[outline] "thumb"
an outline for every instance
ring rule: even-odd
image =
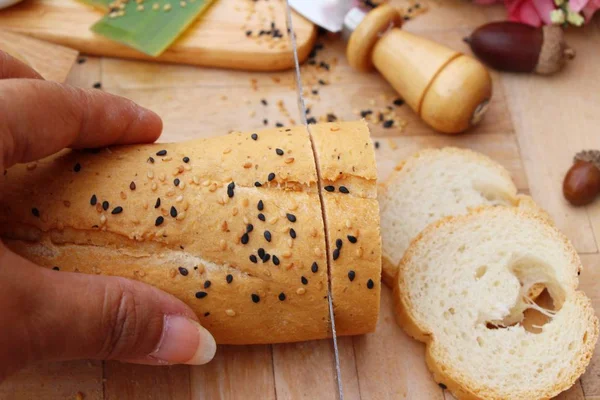
[[[190,308],[174,297],[146,284],[122,278],[89,275],[56,271],[39,267],[27,260],[9,251],[0,243],[0,311],[0,324],[4,332],[0,336],[0,377],[2,373],[2,360],[24,364],[35,361],[90,358],[95,359],[110,359],[147,364],[186,364],[197,365],[206,363],[212,359],[216,350],[216,344],[210,333],[197,322],[197,318]]]

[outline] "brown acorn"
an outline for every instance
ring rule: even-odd
[[[517,72],[534,72],[540,74],[552,74],[562,69],[568,59],[574,58],[575,54],[573,50],[566,45],[563,31],[559,26],[550,25],[539,28],[516,22],[505,21],[491,23],[481,26],[468,37],[464,39],[470,46],[474,54],[485,63],[495,69],[504,71]]]
[[[566,174],[563,184],[563,193],[565,198],[574,206],[582,206],[591,203],[600,193],[600,150],[591,150],[589,151],[582,151],[575,156],[573,165]]]

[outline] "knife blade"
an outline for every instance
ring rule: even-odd
[[[358,5],[357,0],[289,0],[289,5],[297,12],[315,24],[331,32],[339,32],[342,30],[345,16],[353,7]]]
[[[302,94],[303,90],[297,48],[296,38],[294,33],[292,17],[292,10],[290,6],[290,0],[286,0],[286,19],[287,31],[290,37],[294,57],[295,75],[297,95],[298,106],[301,117],[302,123],[308,128],[306,116],[306,111],[305,102]],[[335,319],[331,291],[331,281],[328,284],[328,304],[334,352],[335,369],[339,400],[343,400],[344,398],[341,374],[341,370],[339,353],[335,323]],[[307,3],[313,2],[304,0]],[[345,1],[349,3],[351,1]]]

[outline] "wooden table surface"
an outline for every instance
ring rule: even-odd
[[[451,137],[436,134],[417,120],[407,106],[393,107],[402,127],[385,129],[379,125],[371,125],[373,137],[380,144],[377,154],[380,178],[384,178],[399,160],[421,147],[451,145],[474,148],[495,158],[510,170],[520,190],[530,193],[551,215],[559,226],[570,238],[581,255],[585,267],[580,285],[600,311],[600,200],[585,208],[571,208],[561,195],[562,179],[576,151],[600,147],[600,19],[596,19],[584,29],[570,29],[567,36],[578,57],[560,74],[553,77],[493,73],[495,98],[482,125],[465,136]],[[259,346],[220,346],[215,360],[207,366],[148,367],[115,362],[81,361],[35,365],[19,373],[0,386],[0,399],[335,399],[337,395],[331,341],[315,341],[305,343]],[[268,125],[299,123],[293,71],[266,74],[238,72],[87,57],[85,62],[74,66],[68,78],[70,84],[87,88],[101,81],[103,90],[128,97],[157,111],[164,119],[165,127],[162,141],[169,141],[260,128],[266,119]],[[378,330],[370,335],[339,339],[345,399],[451,399],[450,395],[435,384],[425,366],[423,345],[409,339],[395,323],[392,312],[390,291],[384,287]],[[317,117],[331,113],[343,120],[356,119],[358,110],[385,108],[397,96],[377,74],[358,74],[349,69],[343,54],[343,45],[336,38],[324,36],[318,41],[325,45],[316,58],[332,65],[329,71],[310,65],[302,66],[302,78],[312,114]],[[461,38],[486,21],[503,18],[503,8],[476,7],[463,0],[432,1],[420,3],[429,11],[407,22],[404,28],[432,38],[462,51],[468,51]],[[600,400],[600,352],[596,353],[583,379],[557,398],[573,400]],[[394,4],[407,10],[415,2],[398,0]],[[328,85],[318,85],[318,79],[324,80]]]

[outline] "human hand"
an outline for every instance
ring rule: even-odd
[[[39,267],[12,252],[0,243],[0,382],[10,374],[30,363],[40,361],[78,359],[112,359],[127,362],[156,365],[171,364],[203,364],[213,359],[217,345],[210,333],[199,324],[196,316],[190,308],[174,297],[146,284],[118,277],[106,277],[54,271]],[[97,90],[85,90],[46,81],[28,66],[0,51],[0,166],[6,169],[15,164],[34,161],[66,148],[84,148],[155,141],[161,133],[162,123],[158,116],[128,100]],[[3,194],[0,179],[0,196],[10,196],[10,192]]]

